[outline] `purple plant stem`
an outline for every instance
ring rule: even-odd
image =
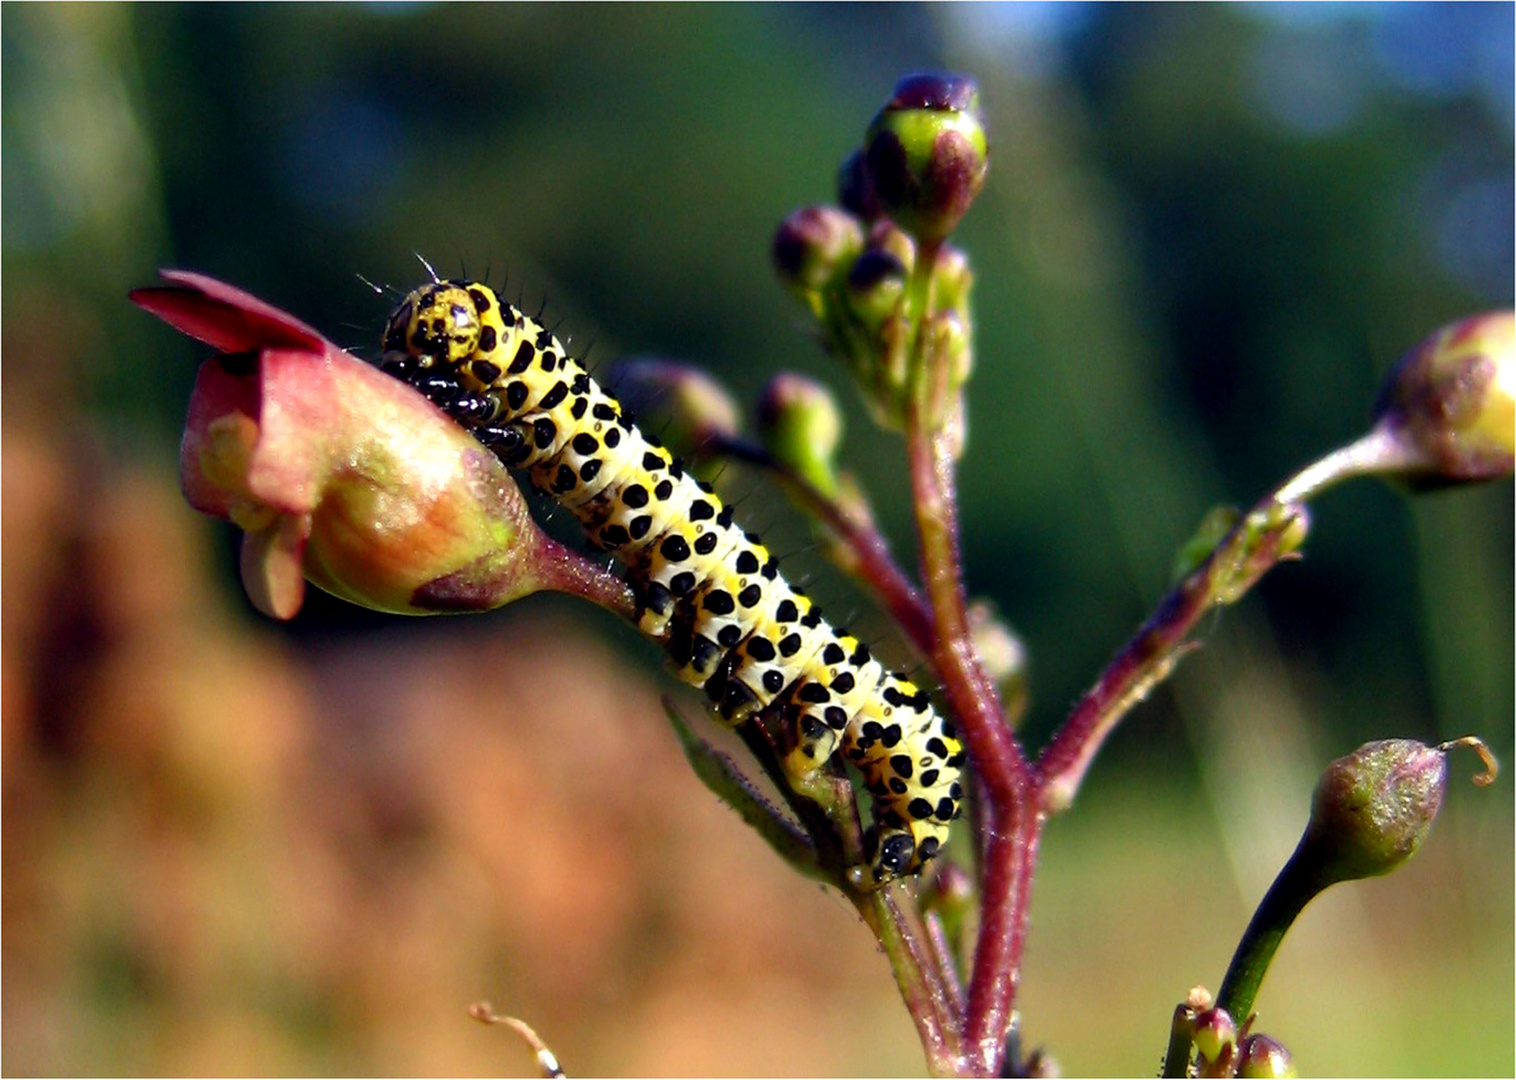
[[[964,1020],[962,1073],[997,1076],[1012,1019],[1043,814],[1037,807],[1037,777],[1007,724],[992,683],[984,672],[971,641],[961,574],[951,433],[926,431],[915,423],[907,435],[924,580],[936,619],[937,632],[931,656],[971,758],[985,802],[984,850],[980,860],[983,903]]]
[[[1234,601],[1281,558],[1281,543],[1292,519],[1288,515],[1271,524],[1259,525],[1253,515],[1283,507],[1271,493],[1244,516],[1204,562],[1180,582],[1117,655],[1038,758],[1042,797],[1047,809],[1058,810],[1068,805],[1104,740],[1123,716],[1172,671],[1182,653],[1183,642],[1198,620],[1216,603]]]
[[[625,581],[603,565],[571,549],[544,535],[540,535],[534,569],[543,589],[565,593],[586,599],[634,624],[637,618],[637,607],[632,590]]]

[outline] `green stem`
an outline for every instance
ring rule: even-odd
[[[903,999],[917,1028],[931,1075],[948,1076],[957,1074],[961,1051],[960,1032],[955,1005],[956,993],[924,944],[919,925],[908,918],[894,899],[895,887],[852,893],[855,906],[884,949]]]
[[[1225,1010],[1240,1027],[1251,1015],[1261,983],[1284,936],[1307,903],[1338,878],[1328,872],[1315,847],[1304,839],[1281,870],[1254,914],[1235,951],[1217,997],[1217,1006]]]

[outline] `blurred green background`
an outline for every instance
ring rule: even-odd
[[[652,353],[708,366],[749,400],[773,371],[794,367],[839,385],[852,413],[846,456],[860,468],[899,552],[912,550],[896,440],[871,430],[768,268],[768,240],[784,213],[832,197],[836,169],[901,74],[936,67],[977,77],[992,138],[990,185],[958,235],[977,272],[978,354],[961,491],[969,581],[1014,623],[1032,653],[1029,740],[1039,742],[1162,593],[1172,555],[1212,503],[1250,501],[1296,466],[1361,432],[1380,372],[1438,324],[1513,301],[1511,5],[1191,6],[5,5],[3,10],[4,686],[4,1071],[8,1073],[527,1073],[527,1054],[463,1014],[481,996],[534,1022],[574,1073],[914,1073],[922,1062],[882,960],[843,904],[792,878],[686,773],[657,714],[656,650],[593,612],[542,600],[478,620],[407,621],[369,616],[319,596],[283,627],[252,615],[236,586],[235,538],[176,499],[174,451],[199,349],[125,302],[161,265],[197,269],[252,291],[369,356],[393,298],[423,277],[416,252],[447,273],[489,273],[600,361]],[[1512,488],[1506,483],[1418,498],[1362,482],[1320,499],[1307,555],[1205,627],[1205,648],[1117,733],[1074,811],[1050,827],[1021,1002],[1025,1035],[1075,1074],[1156,1069],[1171,1008],[1194,982],[1219,983],[1233,940],[1297,835],[1319,766],[1370,737],[1479,735],[1509,759],[1513,726]],[[1393,878],[1335,890],[1308,912],[1263,988],[1260,1027],[1290,1044],[1307,1074],[1509,1074],[1513,1067],[1512,786],[1456,786],[1427,851]],[[740,476],[760,526],[836,615],[879,637],[889,628],[816,560],[783,505]]]

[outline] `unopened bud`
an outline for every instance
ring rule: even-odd
[[[1240,1043],[1236,1075],[1249,1080],[1287,1080],[1298,1076],[1292,1055],[1280,1042],[1265,1034],[1249,1035]]]
[[[1376,429],[1391,435],[1409,459],[1395,475],[1414,488],[1421,489],[1511,475],[1516,447],[1516,313],[1505,311],[1471,317],[1438,330],[1407,353],[1390,372],[1375,404]]]
[[[853,265],[848,275],[846,293],[849,313],[869,333],[877,332],[887,320],[898,312],[905,293],[909,268],[894,255],[882,249],[872,248],[865,251]]]
[[[655,433],[661,441],[678,455],[691,460],[707,443],[735,437],[740,430],[740,410],[727,388],[702,369],[672,361],[648,358],[620,361],[611,367],[606,381],[623,405],[635,413],[643,430]]]
[[[1235,1048],[1237,1040],[1237,1026],[1225,1009],[1213,1008],[1201,1013],[1195,1018],[1193,1040],[1196,1050],[1205,1062],[1214,1063],[1222,1061],[1225,1055],[1230,1055]]]
[[[862,150],[858,150],[849,156],[840,169],[838,180],[838,194],[840,206],[864,222],[873,222],[882,215],[883,210]]]
[[[1314,792],[1311,818],[1301,846],[1310,848],[1333,880],[1341,881],[1385,874],[1399,866],[1420,847],[1443,803],[1448,771],[1445,751],[1406,738],[1370,742],[1327,766]]]
[[[759,431],[763,444],[772,456],[799,475],[826,497],[834,497],[838,490],[835,456],[843,435],[843,420],[840,408],[830,390],[821,383],[796,373],[784,372],[774,377],[765,389],[758,404]]]
[[[922,74],[909,76],[897,85],[892,99],[874,119],[865,138],[865,154],[870,175],[884,211],[920,241],[936,244],[951,233],[983,186],[988,164],[988,147],[978,103],[978,89],[970,79],[956,75]]]
[[[813,206],[795,211],[783,221],[776,232],[773,243],[773,258],[781,280],[791,289],[804,293],[825,289],[844,274],[863,247],[863,231],[857,218],[833,207]]]

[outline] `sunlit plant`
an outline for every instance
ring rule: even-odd
[[[1050,1072],[1052,1059],[1017,1039],[1017,990],[1041,837],[1049,816],[1070,809],[1100,748],[1121,719],[1175,669],[1205,613],[1241,600],[1263,575],[1300,553],[1309,536],[1308,501],[1343,479],[1377,474],[1413,490],[1509,477],[1516,445],[1516,319],[1508,312],[1477,315],[1433,332],[1390,372],[1364,437],[1318,458],[1245,509],[1213,512],[1180,554],[1175,584],[1041,749],[1026,747],[1013,724],[1024,708],[1022,643],[987,605],[965,595],[955,479],[972,452],[963,419],[975,348],[971,261],[951,237],[984,185],[991,157],[974,83],[956,75],[914,75],[902,81],[841,169],[838,205],[800,208],[779,225],[772,252],[780,280],[809,313],[822,346],[841,363],[875,422],[901,435],[919,548],[913,577],[875,527],[871,496],[844,464],[841,413],[828,386],[777,372],[760,400],[758,439],[740,437],[732,400],[705,375],[670,363],[630,369],[618,380],[627,399],[656,408],[676,455],[650,438],[545,329],[477,283],[434,281],[408,296],[389,321],[378,369],[344,353],[301,322],[217,280],[178,271],[132,298],[217,351],[196,382],[180,460],[189,502],[244,529],[242,580],[260,610],[283,619],[299,610],[305,580],[351,602],[396,614],[491,610],[542,588],[579,595],[630,621],[665,648],[681,680],[705,689],[718,719],[739,731],[753,758],[740,765],[708,744],[671,703],[670,722],[696,773],[791,865],[845,895],[883,946],[934,1075],[1024,1075]],[[1198,986],[1174,1011],[1165,1075],[1287,1076],[1296,1068],[1283,1042],[1254,1030],[1256,998],[1272,955],[1298,912],[1326,886],[1394,870],[1421,845],[1446,793],[1450,748],[1473,746],[1493,780],[1495,764],[1475,737],[1431,748],[1402,738],[1371,742],[1326,767],[1300,844],[1263,900],[1215,994]],[[889,615],[935,679],[935,700],[823,619],[703,479],[702,467],[736,460],[767,471],[814,526],[826,553]],[[556,497],[621,571],[545,537],[531,519],[512,472]],[[762,770],[786,803],[772,806],[747,775]]]

